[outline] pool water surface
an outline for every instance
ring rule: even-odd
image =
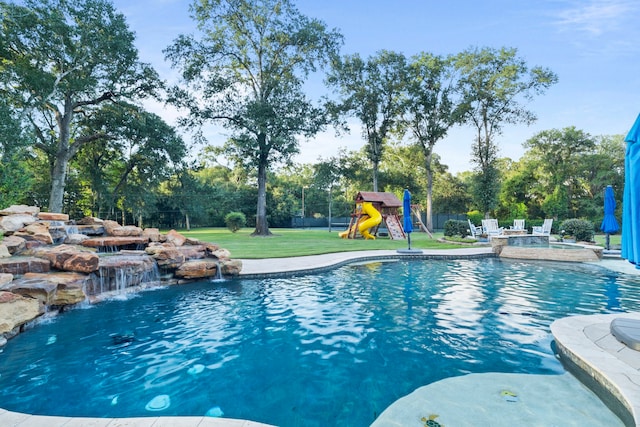
[[[584,264],[537,263],[488,259],[476,259],[376,262],[348,265],[323,273],[295,277],[207,282],[159,289],[81,309],[71,310],[14,338],[0,352],[0,406],[8,410],[35,414],[104,417],[126,417],[171,415],[198,416],[205,415],[247,419],[282,426],[368,426],[388,405],[419,387],[444,378],[483,372],[558,374],[565,372],[552,353],[549,326],[553,320],[573,314],[605,313],[640,310],[639,279]]]

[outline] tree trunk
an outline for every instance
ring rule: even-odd
[[[70,125],[73,114],[73,106],[71,100],[67,98],[64,108],[64,113],[56,112],[56,118],[59,134],[57,149],[52,172],[51,188],[49,202],[49,212],[58,213],[62,213],[67,170],[69,161],[73,154],[70,148]]]
[[[186,230],[189,231],[190,231],[190,218],[188,213],[185,213],[185,220]]]
[[[266,193],[267,167],[266,160],[261,160],[258,166],[258,189],[256,221],[256,227],[251,236],[269,236],[271,233],[268,226],[266,210]]]
[[[330,186],[329,189],[329,196],[328,215],[328,231],[331,232],[332,230],[331,221],[332,223],[332,186]]]
[[[378,192],[378,161],[373,161],[373,192]]]
[[[426,212],[426,227],[429,232],[433,232],[432,206],[433,177],[433,171],[431,166],[432,160],[432,153],[431,149],[426,156],[425,166],[427,174],[427,189]]]
[[[56,157],[52,173],[51,189],[48,208],[49,212],[58,213],[63,213],[63,205],[64,193],[68,163],[67,152],[59,150]]]

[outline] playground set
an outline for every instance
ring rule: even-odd
[[[393,193],[383,192],[359,192],[355,198],[356,207],[351,216],[349,227],[338,235],[342,238],[355,239],[359,234],[366,239],[375,239],[381,224],[385,225],[388,231],[390,239],[395,240],[400,240],[405,239],[405,233],[403,229],[398,210],[403,204]]]

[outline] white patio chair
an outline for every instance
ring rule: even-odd
[[[484,232],[489,236],[498,236],[503,234],[504,228],[498,226],[498,222],[497,219],[485,219],[487,220],[482,220],[482,227]]]
[[[477,239],[481,235],[483,231],[481,226],[476,226],[468,219],[469,228],[472,238]]]
[[[548,236],[552,233],[551,232],[553,221],[553,219],[545,219],[543,225],[541,226],[536,226],[532,227],[532,234],[535,235]]]
[[[510,228],[513,230],[524,230],[525,228],[525,220],[523,219],[514,219],[514,223],[512,227]]]

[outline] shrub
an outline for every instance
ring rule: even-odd
[[[467,218],[474,224],[480,224],[481,222],[484,218],[484,214],[477,210],[475,210],[467,212]]]
[[[594,233],[594,227],[593,223],[587,220],[581,219],[569,219],[562,222],[560,226],[560,232],[566,235],[574,236],[578,241],[586,241],[590,242],[593,241]]]
[[[444,225],[444,235],[448,237],[459,235],[463,238],[469,235],[469,227],[467,221],[453,220],[447,220]]]
[[[236,232],[246,225],[246,216],[241,212],[229,212],[225,217],[225,223],[227,227],[230,231],[234,233]]]

